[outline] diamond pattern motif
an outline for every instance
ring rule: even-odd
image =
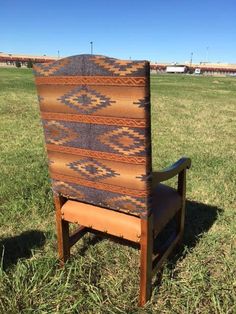
[[[145,138],[145,136],[144,135],[139,133],[139,132],[127,127],[122,127],[122,128],[109,132],[104,135],[104,134],[98,138],[102,143],[110,147],[116,151],[122,154],[127,155],[138,153],[144,150],[145,150],[144,142]]]
[[[104,108],[110,105],[116,101],[113,101],[109,98],[92,89],[87,87],[88,86],[79,86],[72,90],[68,93],[58,99],[60,101],[64,104],[68,105],[70,108],[74,109],[80,113],[83,114],[90,114],[95,112],[100,109]]]
[[[114,177],[119,175],[119,174],[115,172],[115,171],[99,162],[90,158],[84,158],[84,159],[70,163],[67,166],[73,170],[77,172],[84,177],[89,180],[100,180],[102,179]]]
[[[139,108],[147,108],[147,107],[149,103],[149,97],[144,97],[146,98],[138,99],[139,100],[133,103],[136,105],[138,105]]]
[[[50,120],[52,121],[45,121],[44,123],[45,127],[45,131],[46,137],[47,142],[51,144],[62,145],[68,142],[72,141],[78,137],[79,135],[75,133],[70,129],[66,127],[58,121]]]

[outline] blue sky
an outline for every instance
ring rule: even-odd
[[[193,51],[193,62],[203,61],[236,63],[236,0],[200,0],[196,1],[190,0],[158,0],[154,1],[128,0],[113,1],[105,0],[70,0],[66,1],[44,0],[39,1],[31,0],[13,0],[11,1],[2,1],[0,8],[0,51],[20,54],[57,55],[58,49],[61,56],[65,56],[90,52],[90,41],[94,41],[94,53],[106,55],[119,58],[146,59],[156,62],[165,61],[171,62],[176,61],[181,62],[188,61]]]

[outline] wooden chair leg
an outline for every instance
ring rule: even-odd
[[[177,225],[178,230],[177,230],[180,235],[180,238],[179,243],[183,242],[182,241],[183,236],[184,232],[185,216],[185,212],[186,194],[186,169],[182,170],[184,171],[181,171],[178,177],[178,192],[180,195],[182,199],[181,209],[180,210],[177,217],[178,221],[178,227]]]
[[[152,276],[152,263],[153,241],[153,227],[152,216],[151,216],[146,219],[141,219],[141,228],[140,251],[140,297],[139,304],[140,306],[144,306],[146,302],[150,299],[152,290],[152,284],[151,286]]]
[[[69,232],[69,224],[68,222],[63,220],[62,217],[61,209],[66,199],[56,194],[54,194],[54,200],[56,211],[56,218],[57,232],[58,252],[59,257],[61,266],[63,266],[66,261],[70,256]]]

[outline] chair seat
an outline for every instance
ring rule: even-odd
[[[166,185],[162,184],[158,184],[154,191],[153,192],[152,205],[153,211],[153,215],[154,235],[157,235],[174,216],[181,207],[181,203],[182,201],[181,197],[178,192],[174,189]]]
[[[68,200],[61,208],[62,217],[64,220],[98,230],[104,232],[136,242],[139,242],[141,234],[141,225],[139,217],[134,216],[104,208],[72,200]],[[158,234],[164,227],[174,216],[181,206],[181,198],[177,192],[177,191],[172,188],[162,184],[158,184],[157,188],[153,192],[153,215],[154,235]]]
[[[100,207],[93,205],[71,200],[69,200],[61,207],[62,218],[67,221],[74,223],[103,232],[119,237],[127,239],[135,242],[139,242],[141,234],[140,221],[139,217],[134,216],[125,214],[121,212],[116,211]]]

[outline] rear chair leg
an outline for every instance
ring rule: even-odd
[[[61,208],[65,202],[67,200],[66,199],[56,194],[54,194],[54,200],[56,211],[56,218],[57,232],[58,252],[59,257],[61,266],[65,265],[64,264],[70,256],[69,232],[69,224],[68,222],[63,220],[62,217]]]
[[[140,306],[144,306],[149,299],[150,299],[152,290],[152,263],[153,241],[153,235],[152,216],[145,219],[141,219],[141,228],[140,251],[140,295],[139,304]]]

